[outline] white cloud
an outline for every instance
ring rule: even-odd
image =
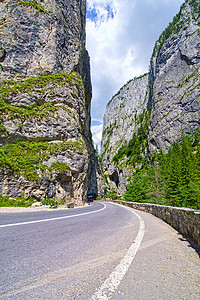
[[[101,147],[101,140],[102,136],[103,124],[99,124],[101,125],[92,126],[91,129],[93,137],[93,141],[96,146],[97,144],[99,151]]]

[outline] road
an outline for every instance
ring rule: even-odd
[[[110,203],[100,203],[96,202],[87,207],[70,210],[58,210],[23,213],[0,213],[0,251],[1,255],[0,266],[0,299],[63,299],[67,300],[76,299],[82,300],[109,299],[152,300],[159,299],[200,299],[200,263],[199,256],[186,240],[168,225],[161,220],[149,214]]]

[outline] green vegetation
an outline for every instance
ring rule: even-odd
[[[135,168],[137,164],[145,164],[147,160],[146,155],[145,156],[147,146],[148,138],[148,132],[149,120],[151,112],[150,110],[144,110],[142,114],[139,115],[136,119],[136,125],[138,125],[139,126],[137,130],[133,135],[132,139],[130,140],[128,144],[126,144],[121,147],[113,158],[113,163],[118,164],[119,162],[123,157],[126,158],[126,165],[131,165]]]
[[[57,111],[60,106],[55,106],[55,103],[51,102],[47,103],[45,103],[42,105],[30,105],[25,108],[17,107],[11,105],[7,103],[1,98],[0,99],[0,120],[4,120],[4,115],[6,115],[7,119],[11,119],[13,118],[17,119],[21,121],[25,121],[27,119],[31,119],[35,117],[35,118],[46,117],[53,113]]]
[[[40,179],[38,171],[46,172],[48,169],[51,173],[54,170],[60,172],[65,172],[71,168],[67,165],[59,162],[54,163],[49,167],[41,162],[48,160],[49,156],[56,155],[63,151],[68,151],[70,150],[74,152],[81,151],[86,147],[83,141],[76,141],[74,142],[62,142],[58,143],[40,142],[20,142],[13,144],[7,144],[1,147],[0,148],[0,167],[4,167],[18,174],[21,174],[29,180],[36,181]]]
[[[54,170],[59,172],[60,173],[64,173],[68,170],[70,170],[70,167],[64,163],[59,162],[56,162],[52,163],[50,168],[52,169],[50,170]]]
[[[42,76],[32,77],[26,79],[22,79],[19,81],[10,80],[4,81],[0,83],[0,94],[1,96],[4,100],[8,98],[8,96],[11,96],[20,92],[28,92],[33,91],[45,93],[45,88],[49,83],[54,84],[54,88],[59,85],[62,86],[69,84],[72,86],[78,83],[79,85],[83,85],[82,81],[79,74],[75,72],[73,72],[69,74],[65,73],[51,74]]]
[[[199,0],[188,0],[185,2],[190,4],[192,8],[194,13],[199,12],[200,10],[200,5]]]
[[[26,207],[30,206],[35,202],[37,201],[33,198],[26,199],[23,197],[19,198],[15,198],[15,199],[8,196],[4,196],[0,195],[0,207]]]
[[[71,86],[77,85],[83,85],[82,81],[79,74],[75,72],[69,74],[61,73],[57,74],[33,77],[21,80],[20,82],[12,80],[4,81],[0,84],[0,120],[4,121],[5,115],[8,120],[14,118],[22,121],[28,119],[44,117],[48,117],[50,114],[52,115],[61,107],[68,111],[71,116],[75,118],[75,116],[72,112],[71,109],[63,105],[57,105],[53,102],[46,102],[46,103],[30,105],[26,107],[19,107],[11,105],[9,100],[15,95],[22,92],[31,93],[40,93],[43,95],[47,92],[51,92],[58,86],[63,86],[67,84]]]
[[[0,124],[0,133],[2,133],[6,136],[8,136],[8,133],[4,125]]]
[[[120,195],[119,197],[117,193],[115,192],[117,191],[112,190],[107,190],[105,194],[102,196],[104,197],[100,196],[99,198],[99,196],[95,199],[98,200],[102,200],[102,199],[106,200],[108,198],[114,200],[120,199]]]
[[[117,128],[116,121],[115,119],[115,122],[111,124],[103,131],[102,136],[105,137],[106,135],[106,142],[104,146],[104,152],[102,153],[102,157],[104,157],[105,153],[108,152],[109,142],[110,144],[110,139],[113,134],[114,127],[115,128]]]
[[[31,197],[26,199],[25,197],[11,198],[13,197],[6,196],[2,196],[0,193],[0,207],[28,207],[30,206],[37,201],[35,198]],[[47,198],[40,201],[42,205],[47,205],[51,207],[65,204],[65,199],[63,199],[60,201],[59,202],[52,198]]]
[[[48,11],[46,11],[43,5],[37,3],[35,0],[31,1],[18,0],[19,5],[21,6],[30,7],[36,9],[38,13],[41,13],[48,14]]]
[[[127,190],[124,195],[124,200],[129,201],[144,202],[181,207],[187,207],[195,209],[200,209],[200,129],[198,128],[193,134],[182,136],[180,144],[176,142],[169,149],[168,153],[165,154],[161,151],[157,154],[152,155],[151,161],[140,170],[133,175],[132,182],[127,186]]]

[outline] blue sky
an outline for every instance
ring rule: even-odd
[[[107,104],[112,97],[128,80],[145,73],[148,72],[150,58],[153,50],[154,45],[159,36],[173,18],[178,12],[184,0],[87,0],[87,16],[86,33],[87,39],[86,46],[90,56],[91,62],[91,73],[93,89],[92,107],[91,111],[92,119],[92,130],[94,143],[100,145],[103,117]]]

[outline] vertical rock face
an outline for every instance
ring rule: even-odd
[[[116,187],[121,194],[124,191],[125,185],[128,181],[132,171],[130,166],[125,166],[123,165],[125,158],[124,159],[121,166],[116,167],[113,161],[113,158],[118,151],[121,146],[128,143],[132,137],[134,132],[136,132],[138,127],[137,121],[139,116],[147,108],[148,96],[148,74],[145,74],[144,76],[134,79],[129,82],[123,87],[120,90],[112,99],[107,106],[103,122],[103,133],[101,153],[102,153],[102,160],[103,168],[104,172],[107,176],[108,183],[112,189],[116,189]]]
[[[88,188],[88,177],[91,172],[90,161],[93,151],[91,144],[90,121],[90,112],[91,90],[89,57],[85,48],[85,27],[86,1],[82,0],[22,1],[23,0],[9,1],[0,2],[0,117],[1,121],[0,130],[0,194],[7,195],[14,197],[21,196],[40,198],[50,197],[59,199],[74,199],[76,204],[81,204],[85,202]]]
[[[154,150],[163,149],[165,152],[174,141],[180,140],[182,133],[189,133],[199,126],[200,94],[199,90],[200,84],[200,22],[199,11],[195,9],[195,1],[192,5],[192,1],[186,1],[181,10],[174,20],[171,26],[174,28],[168,38],[166,39],[164,34],[161,35],[160,39],[156,44],[151,64],[151,80],[153,81],[152,96],[152,102],[153,108],[150,120],[149,129],[149,145],[150,151]],[[199,1],[196,1],[196,5],[199,5]]]
[[[155,46],[150,64],[149,74],[139,79],[134,80],[120,90],[117,96],[114,97],[108,105],[106,111],[104,118],[104,126],[102,144],[102,159],[103,169],[105,173],[105,179],[110,188],[116,190],[120,193],[124,191],[125,186],[128,182],[131,175],[135,170],[135,167],[140,168],[140,165],[136,166],[137,161],[142,162],[141,157],[146,156],[147,151],[156,151],[160,149],[167,151],[174,141],[179,141],[182,134],[191,133],[200,125],[200,39],[200,5],[199,1],[190,0],[186,0],[182,6],[180,11],[166,29],[161,35]],[[146,125],[140,128],[138,123],[142,124],[140,115],[144,110],[149,111],[148,116],[145,121]],[[127,157],[135,146],[134,154],[135,158],[127,165]],[[142,129],[147,130],[147,144],[141,138]],[[133,138],[134,133],[138,136]],[[128,147],[123,147],[129,143]]]

